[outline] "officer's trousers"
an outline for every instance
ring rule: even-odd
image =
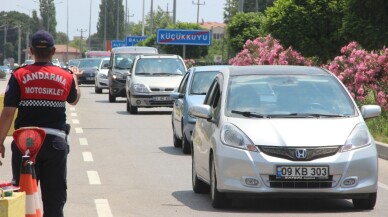
[[[36,158],[35,168],[37,179],[40,185],[43,204],[43,217],[64,217],[63,209],[67,199],[67,157],[69,150],[68,144],[65,139],[54,135],[47,134],[44,142]],[[13,178],[16,184],[19,184],[20,176],[21,156],[25,154],[21,153],[14,142],[12,142],[12,164]]]

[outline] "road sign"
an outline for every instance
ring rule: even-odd
[[[121,47],[125,46],[125,42],[124,41],[116,40],[112,40],[111,43],[111,48],[120,47]]]
[[[145,40],[148,37],[146,36],[126,36],[125,40],[126,44],[126,46],[134,46],[138,43]]]
[[[171,29],[158,29],[157,32],[157,43],[160,44],[164,44],[185,45],[211,45],[211,31],[209,30],[191,30]]]

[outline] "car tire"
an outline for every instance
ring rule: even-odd
[[[130,102],[131,100],[131,96],[128,102],[129,110],[130,115],[131,114],[137,114],[138,112],[138,107],[137,106],[133,106]]]
[[[178,147],[176,148],[182,147],[182,140],[177,137],[175,131],[175,129],[173,124],[172,122],[173,134],[173,141],[174,147]]]
[[[194,157],[192,154],[192,187],[194,192],[198,194],[204,193],[208,193],[210,190],[210,188],[208,184],[207,184],[203,181],[198,178],[194,165],[195,164]]]
[[[183,130],[182,131],[182,152],[185,154],[190,154],[191,152],[191,145],[186,136]]]
[[[211,158],[210,167],[211,165],[210,172],[210,191],[212,203],[213,208],[225,208],[231,204],[231,200],[229,198],[228,199],[226,194],[218,191],[217,188],[217,183],[216,172],[214,156]]]
[[[102,89],[100,87],[99,89],[97,85],[95,85],[95,93],[100,94],[102,93]]]
[[[111,94],[110,89],[109,92],[109,102],[114,103],[112,102],[116,102],[116,97],[112,95]]]
[[[127,112],[130,112],[130,102],[128,98],[125,99],[127,99],[126,102],[126,108]]]
[[[372,210],[374,207],[376,203],[377,195],[377,193],[372,193],[368,194],[368,199],[352,199],[354,207],[357,209],[368,210]]]

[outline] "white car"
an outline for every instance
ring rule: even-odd
[[[159,54],[152,54],[148,55],[139,55],[134,59],[130,73],[130,74],[126,79],[125,90],[127,97],[127,111],[132,114],[136,114],[138,112],[138,108],[167,107],[173,107],[173,100],[170,96],[174,89],[178,86],[187,70],[187,69],[183,60],[179,55]]]
[[[377,105],[363,105],[360,110],[344,85],[330,72],[322,68],[299,66],[235,66],[222,70],[216,77],[210,88],[202,105],[193,106],[190,110],[191,115],[198,118],[192,136],[193,143],[192,158],[192,182],[194,193],[206,192],[210,187],[212,206],[218,208],[228,206],[235,195],[254,197],[287,197],[318,198],[323,197],[352,199],[356,209],[373,209],[376,204],[378,176],[378,158],[375,142],[363,119],[379,116],[382,109]]]
[[[98,69],[97,73],[95,77],[95,93],[102,93],[103,88],[104,89],[108,89],[108,70],[109,62],[110,58],[108,57],[102,59]]]

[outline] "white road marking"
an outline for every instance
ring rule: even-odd
[[[94,201],[96,206],[98,217],[113,217],[109,204],[107,199],[95,199]]]
[[[72,119],[72,123],[75,124],[79,124],[80,123],[78,119]]]
[[[75,128],[75,132],[79,134],[82,134],[83,133],[83,129],[81,128]]]
[[[385,183],[378,182],[378,186],[388,191],[388,185],[384,184]]]
[[[100,185],[101,183],[99,176],[97,171],[87,171],[88,178],[89,180],[89,184],[94,185]]]
[[[77,113],[71,113],[72,118],[73,117],[76,117],[77,115]]]
[[[79,141],[80,145],[85,146],[89,145],[88,144],[88,142],[86,138],[79,138]]]
[[[71,112],[72,111],[75,111],[75,107],[70,107]]]
[[[94,162],[93,157],[91,152],[82,152],[83,158],[85,162],[93,162],[93,160]]]

